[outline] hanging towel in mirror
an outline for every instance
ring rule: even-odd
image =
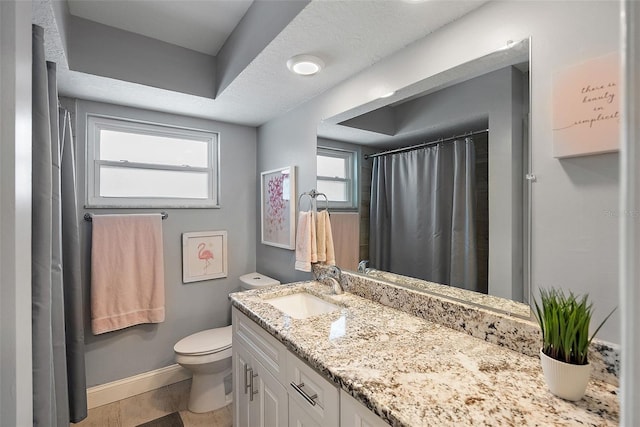
[[[296,236],[296,256],[295,269],[300,271],[311,272],[311,263],[318,262],[317,255],[316,224],[315,219],[316,215],[314,211],[309,211],[305,212],[299,212],[298,225]]]
[[[335,265],[335,253],[331,227],[330,218],[328,210],[324,210],[317,213],[317,241],[318,261],[323,262],[329,265]]]

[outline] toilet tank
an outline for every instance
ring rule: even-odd
[[[258,289],[268,286],[278,285],[281,283],[277,280],[272,278],[256,272],[246,274],[240,277],[240,282],[241,290],[245,290]]]

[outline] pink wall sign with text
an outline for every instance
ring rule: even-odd
[[[619,122],[620,118],[619,95],[619,57],[616,52],[608,55],[592,59],[560,71],[554,77],[553,92],[553,154],[555,158],[569,157],[617,151],[619,147]]]

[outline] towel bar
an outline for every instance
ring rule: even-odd
[[[84,216],[84,220],[87,221],[91,222],[93,217],[93,214],[89,213],[85,213]],[[167,218],[168,218],[168,213],[163,211],[164,212],[160,212],[161,216],[163,220]]]
[[[305,196],[309,196],[311,200],[315,199],[319,196],[323,196],[325,200],[325,208],[327,211],[329,207],[328,200],[326,194],[319,192],[318,192],[314,189],[310,190],[312,191],[301,193],[298,200],[298,208],[300,211],[301,203],[304,195]],[[312,201],[310,201],[311,204],[310,208],[313,206]]]

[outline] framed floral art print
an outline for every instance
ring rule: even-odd
[[[296,207],[295,166],[261,172],[261,240],[263,244],[292,250],[295,249],[295,211]]]

